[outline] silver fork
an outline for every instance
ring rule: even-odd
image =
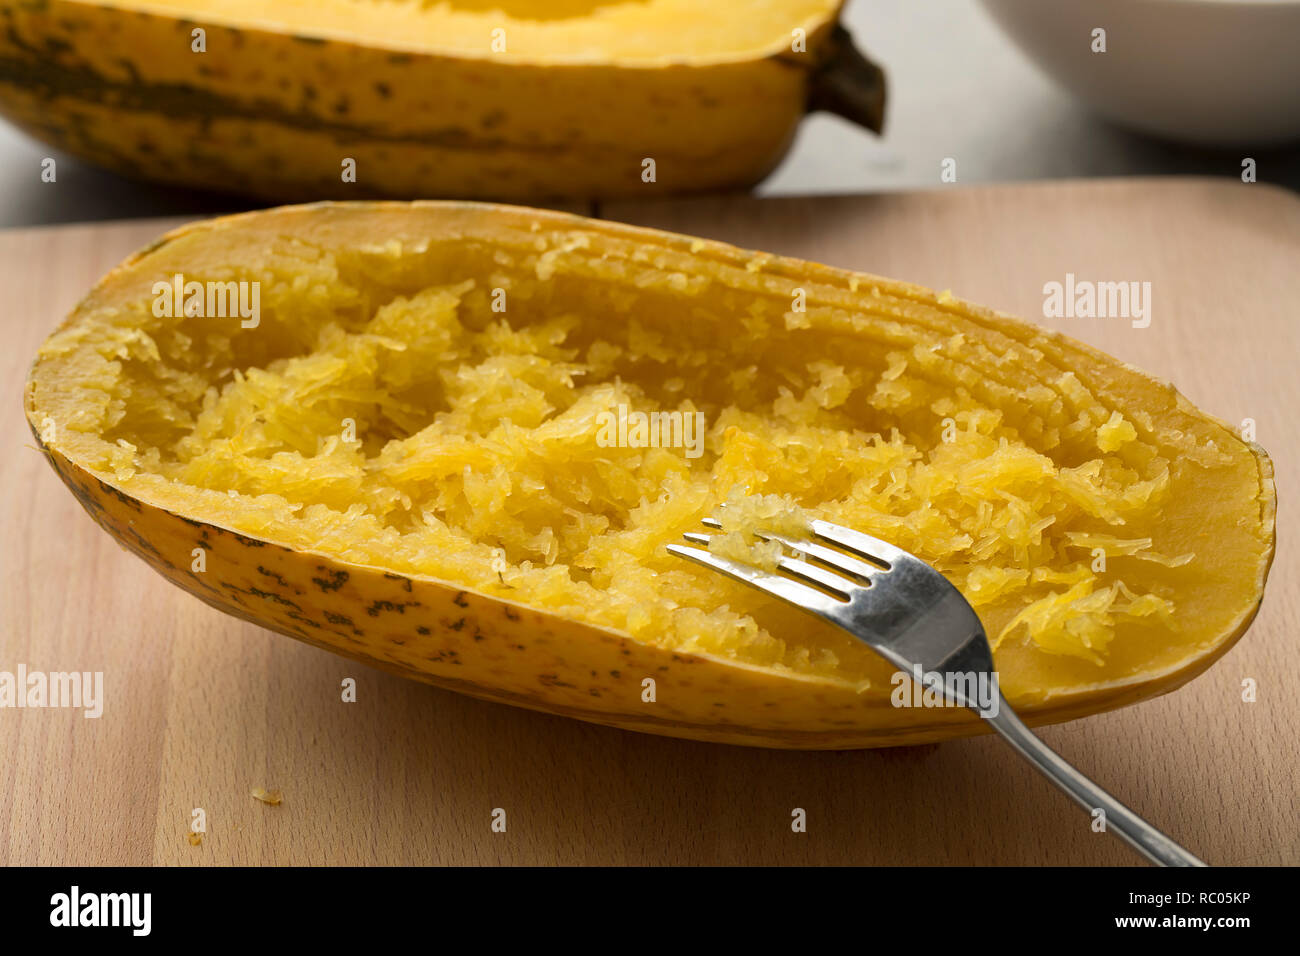
[[[783,556],[778,565],[783,575],[710,553],[708,534],[690,532],[683,536],[697,546],[667,545],[669,551],[746,583],[846,630],[908,675],[937,675],[948,698],[977,712],[1019,753],[1088,812],[1103,810],[1105,824],[1153,863],[1168,866],[1203,866],[1207,865],[1145,821],[1051,750],[1018,718],[998,689],[996,706],[982,711],[975,686],[997,687],[991,650],[979,618],[961,593],[937,571],[913,555],[876,538],[820,519],[809,523],[810,538],[796,538],[759,530],[757,536],[795,552],[799,557]],[[722,524],[709,517],[702,523],[717,530]]]

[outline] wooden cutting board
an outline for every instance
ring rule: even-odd
[[[0,710],[0,863],[7,864],[1038,864],[1129,864],[1135,859],[1116,839],[1092,833],[1086,817],[993,738],[864,753],[788,753],[694,743],[613,730],[474,700],[398,679],[223,615],[168,584],[99,531],[33,448],[20,407],[21,384],[38,343],[98,276],[173,223],[139,221],[0,232],[5,344],[0,360],[6,452],[0,458],[0,669],[104,671],[106,704],[97,721],[62,710]],[[1065,319],[1049,323],[1174,382],[1198,405],[1231,422],[1250,417],[1275,460],[1283,498],[1277,557],[1265,603],[1249,635],[1207,673],[1171,696],[1042,731],[1049,744],[1211,863],[1300,863],[1296,791],[1300,752],[1300,661],[1296,655],[1297,527],[1286,493],[1299,461],[1300,199],[1273,187],[1193,180],[1144,180],[1026,185],[850,198],[764,200],[742,197],[603,207],[604,215],[916,281],[1031,318],[1041,317],[1045,282],[1079,279],[1151,281],[1151,324],[1139,330],[1124,320]],[[207,833],[200,847],[186,839],[193,808],[206,812]],[[273,808],[249,796],[254,787],[280,788],[284,803]],[[358,702],[341,703],[340,681],[357,678]],[[807,811],[807,833],[791,832],[792,809]],[[1240,699],[1245,678],[1258,681],[1257,703]],[[506,810],[506,833],[491,830],[493,808]]]

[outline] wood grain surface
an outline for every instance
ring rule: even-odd
[[[384,674],[223,615],[166,583],[97,528],[34,450],[21,409],[21,386],[38,343],[100,274],[173,223],[155,220],[0,232],[0,286],[4,301],[0,420],[0,669],[104,671],[106,703],[97,721],[70,710],[0,710],[0,864],[1129,864],[1136,860],[1117,839],[1091,832],[1088,819],[995,739],[849,753],[789,753],[694,743],[613,730],[469,699]],[[1300,199],[1272,187],[1194,180],[1144,180],[1030,185],[846,198],[759,200],[747,197],[604,206],[601,216],[684,231],[923,283],[1057,327],[1176,383],[1197,405],[1233,423],[1250,416],[1276,464],[1281,501],[1278,555],[1261,613],[1245,639],[1205,675],[1165,698],[1041,731],[1068,759],[1213,864],[1300,863],[1300,656],[1295,652],[1299,566],[1289,492],[1299,461]],[[1142,330],[1123,320],[1042,320],[1043,285],[1069,272],[1081,278],[1152,282],[1152,322]],[[187,840],[192,808],[206,811],[207,833],[198,847]],[[254,787],[280,788],[284,803],[271,807],[249,796]],[[357,678],[358,702],[340,702],[340,680]],[[792,808],[807,811],[807,833],[791,832]],[[1244,678],[1258,680],[1258,702],[1240,699]],[[507,832],[490,828],[494,807],[506,810]]]

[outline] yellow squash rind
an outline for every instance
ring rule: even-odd
[[[323,7],[312,22],[295,23],[294,11],[265,10],[244,22],[219,10],[143,4],[139,10],[79,0],[0,5],[0,113],[31,135],[83,159],[131,177],[289,201],[327,199],[474,197],[514,200],[632,197],[750,187],[782,159],[806,110],[827,109],[878,131],[883,123],[884,74],[857,52],[836,20],[839,2],[800,2],[751,14],[771,23],[763,43],[749,50],[675,52],[690,34],[666,24],[657,55],[593,54],[586,35],[549,26],[543,53],[490,51],[492,16],[456,50],[437,48],[444,31],[438,10],[414,7],[409,31],[367,36],[371,19],[401,16],[398,3],[330,28]],[[203,30],[204,51],[194,51],[193,31]],[[795,29],[806,34],[799,52],[793,51]]]

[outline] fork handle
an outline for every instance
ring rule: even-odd
[[[1040,740],[1019,718],[1003,697],[996,716],[984,717],[1011,746],[1088,812],[1099,808],[1104,810],[1106,830],[1112,830],[1153,863],[1164,866],[1202,867],[1206,864],[1132,811],[1080,772]]]

